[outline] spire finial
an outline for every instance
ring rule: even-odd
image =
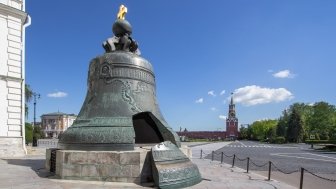
[[[120,5],[119,11],[117,15],[117,19],[120,19],[125,20],[125,16],[127,12],[127,7],[123,5]]]
[[[232,106],[233,102],[233,94],[235,93],[231,92],[231,101],[230,103]]]

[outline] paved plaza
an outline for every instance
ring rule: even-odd
[[[268,164],[270,160],[272,162],[271,171],[271,179],[278,180],[289,184],[298,187],[300,180],[300,172],[301,166],[317,176],[312,175],[306,171],[304,172],[303,189],[315,189],[317,188],[332,189],[336,188],[336,182],[330,181],[331,180],[336,180],[336,167],[334,166],[336,162],[336,153],[322,150],[312,149],[310,145],[304,144],[269,144],[253,141],[236,141],[226,145],[215,151],[214,160],[218,162],[221,161],[221,152],[225,154],[223,159],[224,163],[232,164],[233,154],[236,154],[235,166],[246,170],[247,166],[247,162],[246,158],[250,157],[250,165],[249,169],[253,172],[266,176],[268,176]],[[211,153],[212,149],[203,151],[207,154]],[[211,159],[212,155],[207,155],[205,158]],[[326,179],[318,178],[320,176]]]
[[[128,183],[105,182],[93,181],[63,180],[57,179],[51,174],[45,171],[44,166],[44,148],[29,148],[29,155],[22,158],[0,159],[0,165],[3,171],[0,172],[0,188],[18,188],[22,189],[35,188],[46,188],[50,189],[71,188],[149,188],[153,188],[152,182],[145,186],[140,186],[136,184]],[[228,164],[221,164],[216,161],[211,162],[209,159],[200,159],[199,154],[201,149],[213,150],[217,150],[229,144],[229,142],[222,142],[218,143],[203,144],[201,143],[188,144],[193,149],[193,156],[192,161],[197,164],[201,173],[203,180],[202,182],[189,188],[196,189],[202,189],[206,188],[217,189],[223,189],[228,188],[233,189],[237,188],[262,189],[276,189],[274,188],[290,189],[297,188],[275,180],[267,181],[266,177],[252,173],[246,173],[246,171],[237,167],[233,168]]]

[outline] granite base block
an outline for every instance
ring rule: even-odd
[[[151,165],[147,155],[151,150],[140,148],[138,148],[132,151],[88,151],[66,150],[57,150],[56,155],[56,168],[55,175],[62,179],[81,180],[89,180],[117,182],[123,182],[140,183],[147,182],[152,180]],[[46,160],[45,165],[46,169],[50,171],[51,148],[46,150]]]
[[[152,166],[151,161],[151,152],[150,147],[138,147],[131,151],[89,151],[67,150],[57,150],[56,155],[55,175],[62,179],[98,181],[120,182],[137,183],[144,183],[153,182]],[[46,149],[46,157],[45,168],[50,172],[51,149]],[[186,156],[191,157],[191,148],[186,147],[179,148]]]

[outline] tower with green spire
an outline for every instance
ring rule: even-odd
[[[226,138],[232,140],[234,140],[238,138],[238,117],[237,119],[236,114],[235,105],[233,99],[233,93],[231,93],[231,99],[230,101],[228,115],[226,121]]]

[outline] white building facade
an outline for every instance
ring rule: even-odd
[[[75,120],[77,116],[74,114],[68,114],[60,112],[57,112],[53,113],[43,114],[41,117],[41,126],[46,138],[58,138],[60,134],[61,134],[71,126]]]
[[[9,157],[22,156],[26,154],[25,141],[25,131],[24,127],[25,119],[25,63],[24,52],[25,54],[25,28],[29,25],[30,21],[29,17],[25,11],[25,0],[0,0],[0,157]]]

